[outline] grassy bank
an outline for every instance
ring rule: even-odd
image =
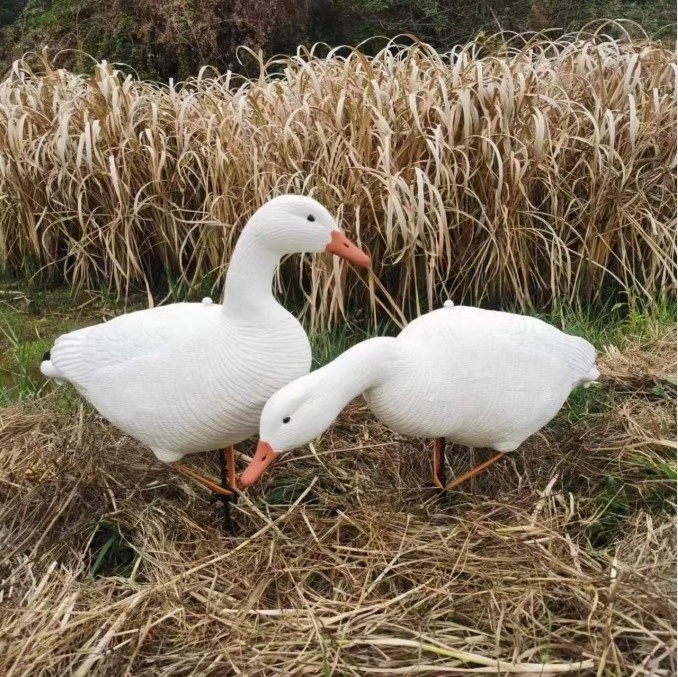
[[[563,316],[564,329],[590,337],[600,350],[601,384],[573,395],[558,417],[514,454],[443,501],[429,489],[430,460],[426,442],[397,436],[374,421],[361,403],[353,403],[317,443],[273,467],[261,484],[243,494],[235,514],[241,534],[227,539],[207,494],[161,466],[147,451],[101,419],[68,388],[44,387],[34,361],[57,332],[105,318],[122,310],[113,300],[4,286],[0,325],[13,336],[0,357],[6,407],[0,411],[0,671],[8,677],[24,674],[127,675],[317,674],[322,675],[408,674],[432,675],[484,672],[622,676],[675,674],[675,441],[676,371],[675,306],[661,304],[645,315]],[[326,333],[316,338],[316,352],[322,361],[359,337]],[[454,449],[449,452],[450,473],[460,473],[485,453]],[[216,476],[216,458],[209,453],[190,460],[192,465]],[[252,452],[251,441],[238,450]]]

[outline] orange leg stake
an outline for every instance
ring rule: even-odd
[[[446,489],[445,484],[446,480],[445,457],[445,438],[434,438],[432,461],[433,469],[433,482],[434,486],[444,491]]]
[[[501,452],[484,462],[479,464],[469,471],[452,481],[446,486],[446,490],[451,490],[482,471],[499,460],[505,455]]]
[[[215,495],[220,497],[224,506],[225,518],[225,529],[234,534],[234,527],[230,515],[230,504],[235,503],[237,499],[236,486],[236,480],[235,457],[233,447],[228,447],[220,452],[219,456],[221,471],[221,485],[180,463],[172,464],[172,468],[177,472],[193,480],[211,491]]]
[[[235,459],[234,450],[231,445],[227,448],[222,450],[220,457],[220,465],[222,486],[230,490],[230,496],[222,495],[222,503],[224,507],[224,529],[235,536],[235,527],[231,519],[230,512],[230,504],[237,502],[236,484]]]
[[[231,446],[224,450],[224,454],[227,468],[227,477],[228,487],[233,490],[237,489],[237,483],[235,463],[235,456],[233,447]],[[236,497],[238,496],[234,493]]]
[[[192,470],[186,466],[180,463],[174,463],[172,466],[173,470],[193,480],[204,487],[221,496],[230,497],[234,495],[233,491],[223,486],[218,485],[217,483]]]

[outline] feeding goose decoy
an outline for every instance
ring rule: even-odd
[[[511,451],[551,420],[558,412],[574,388],[588,385],[599,377],[595,348],[586,340],[565,333],[536,318],[509,313],[459,306],[447,301],[444,307],[420,316],[405,327],[397,337],[376,337],[355,345],[327,365],[284,386],[270,398],[262,410],[257,451],[239,480],[242,487],[254,484],[270,464],[283,453],[312,441],[330,426],[343,408],[355,397],[362,395],[373,414],[390,429],[405,435],[434,438],[433,457],[433,483],[439,489],[451,489]],[[498,452],[493,458],[446,485],[444,473],[444,445],[446,440],[471,447],[490,448]]]

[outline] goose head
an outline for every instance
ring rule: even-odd
[[[317,377],[318,372],[313,372],[286,385],[271,396],[264,407],[260,419],[260,439],[254,456],[240,477],[239,484],[245,487],[251,486],[257,482],[268,466],[283,454],[308,443],[324,432],[338,416],[345,403],[341,398],[335,396],[335,390],[329,387]]]
[[[273,198],[258,209],[247,224],[247,232],[256,236],[259,243],[278,256],[295,253],[329,252],[362,267],[369,267],[370,258],[346,237],[329,211],[314,199],[306,196],[287,194]]]

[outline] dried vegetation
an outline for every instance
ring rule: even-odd
[[[450,295],[457,301],[495,300],[540,305],[595,297],[615,287],[643,300],[675,290],[676,218],[676,104],[674,52],[656,42],[581,34],[550,42],[542,37],[488,38],[441,55],[422,43],[405,49],[391,45],[372,58],[345,47],[320,57],[318,50],[261,63],[261,76],[248,81],[204,69],[197,78],[166,86],[135,80],[105,63],[94,63],[93,77],[71,73],[46,60],[34,71],[25,60],[16,62],[0,89],[0,258],[10,268],[57,272],[75,285],[126,293],[131,288],[154,288],[160,275],[192,285],[208,276],[219,284],[239,229],[253,210],[272,194],[290,190],[312,193],[338,214],[348,231],[373,253],[376,273],[368,281],[321,258],[288,264],[278,284],[297,288],[297,277],[303,281],[305,307],[316,326],[336,325],[350,300],[376,314],[380,305],[408,317]]]
[[[226,539],[204,493],[156,464],[150,454],[84,407],[54,393],[0,410],[0,673],[4,675],[351,675],[570,674],[613,677],[676,675],[675,496],[675,335],[658,334],[607,351],[601,358],[602,384],[578,399],[525,447],[443,501],[423,486],[430,473],[425,443],[392,435],[354,404],[310,451],[281,462],[237,506],[238,536]],[[272,193],[290,190],[312,192],[342,218],[350,234],[373,252],[375,270],[369,282],[324,257],[287,262],[277,283],[282,287],[304,286],[309,325],[337,325],[350,301],[373,313],[411,316],[448,294],[456,300],[564,304],[607,293],[611,284],[640,299],[675,293],[676,155],[674,55],[659,44],[581,35],[554,42],[541,39],[475,42],[442,57],[424,45],[386,49],[373,58],[342,48],[323,58],[312,52],[262,65],[261,78],[246,81],[205,71],[197,78],[169,88],[125,77],[105,63],[95,65],[93,77],[74,75],[45,60],[40,73],[19,61],[0,88],[0,257],[11,270],[56,272],[78,286],[153,290],[159,276],[190,285],[221,281],[234,241],[247,216]],[[468,454],[449,452],[453,471],[468,467]],[[213,474],[214,458],[195,459]]]
[[[558,674],[668,677],[676,674],[675,502],[675,391],[666,386],[676,369],[675,335],[659,335],[603,354],[600,393],[591,401],[612,403],[579,415],[570,408],[515,454],[442,502],[423,486],[430,473],[425,443],[396,437],[371,419],[362,405],[352,405],[314,448],[274,467],[260,486],[242,496],[237,513],[240,535],[226,539],[204,493],[159,466],[148,453],[86,409],[59,411],[53,396],[3,410],[0,425],[0,669],[6,677],[22,675],[367,675]],[[449,452],[455,473],[469,464],[468,454]],[[214,458],[196,460],[215,474]]]

